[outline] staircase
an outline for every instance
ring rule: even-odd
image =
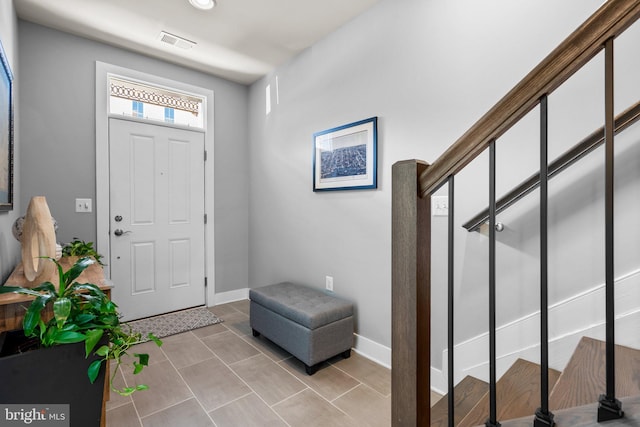
[[[605,343],[588,337],[583,337],[577,346],[563,373],[553,370],[549,370],[549,407],[555,415],[556,427],[599,426],[640,426],[640,350],[616,345],[616,395],[622,402],[625,417],[619,420],[598,424],[596,418],[598,397],[606,390],[605,379]],[[534,414],[540,402],[540,365],[519,358],[496,383],[498,419],[503,427],[532,426]],[[454,389],[454,426],[469,427],[483,425],[489,414],[489,403],[488,383],[467,375]],[[431,427],[447,427],[448,411],[448,396],[444,396],[431,409]]]
[[[553,412],[557,427],[602,425],[611,426],[640,426],[640,351],[622,347],[615,350],[616,296],[614,214],[615,196],[621,194],[614,185],[615,139],[640,119],[640,107],[630,107],[616,117],[614,101],[615,84],[614,51],[619,52],[617,38],[640,19],[640,0],[608,0],[431,164],[420,160],[404,160],[394,163],[392,171],[392,422],[394,427],[439,426],[453,424],[465,427],[484,424],[490,411],[488,425],[533,426],[533,413],[541,406],[535,425],[550,424],[549,412]],[[549,371],[549,228],[558,229],[562,221],[549,224],[549,180],[559,172],[574,167],[596,146],[603,146],[601,186],[605,190],[600,202],[605,221],[594,228],[603,231],[604,293],[601,301],[604,312],[606,344],[587,338],[581,341],[563,373]],[[429,407],[432,327],[446,329],[446,345],[450,350],[447,366],[455,373],[456,310],[462,297],[469,306],[474,303],[462,290],[457,274],[460,266],[475,255],[457,250],[456,215],[455,205],[460,201],[464,209],[466,197],[456,197],[456,177],[483,152],[488,156],[487,209],[467,224],[482,224],[468,228],[468,232],[484,230],[487,240],[488,303],[477,309],[486,310],[488,325],[489,386],[474,378],[466,378],[454,388],[452,374],[448,379],[448,392],[453,394],[455,420],[447,420],[448,400]],[[540,367],[521,359],[497,382],[496,309],[498,299],[496,233],[505,228],[495,220],[499,214],[535,190],[537,194],[537,206],[530,209],[531,219],[538,209],[539,235],[528,229],[527,238],[539,240],[540,281],[531,278],[527,285],[539,288]],[[549,102],[549,96],[596,56],[602,59],[604,125],[556,159],[549,159]],[[501,198],[497,197],[496,149],[513,143],[503,135],[535,110],[539,116],[539,170]],[[432,227],[431,197],[446,186],[449,200],[446,228],[446,276],[432,281]],[[431,292],[436,287],[447,295],[447,318],[432,321]],[[590,225],[574,233],[592,233]],[[597,417],[610,420],[597,425]],[[627,51],[629,57],[636,58],[636,51]],[[572,102],[581,103],[578,95]],[[560,248],[571,251],[573,246]],[[639,309],[635,300],[633,310]]]

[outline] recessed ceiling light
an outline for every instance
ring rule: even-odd
[[[203,10],[207,10],[212,8],[216,5],[215,0],[189,0],[189,1],[193,7]]]

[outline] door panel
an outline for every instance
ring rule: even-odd
[[[114,283],[113,298],[123,314],[123,320],[130,320],[205,304],[204,275],[204,133],[111,118],[109,128],[110,133],[111,277]]]

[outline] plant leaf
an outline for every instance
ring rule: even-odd
[[[149,355],[147,354],[140,354],[134,353],[134,356],[138,358],[140,364],[144,366],[148,366],[149,359]]]
[[[35,329],[38,325],[41,320],[41,311],[45,306],[48,301],[52,298],[50,295],[43,295],[39,294],[32,302],[27,311],[23,320],[23,326],[24,332],[26,336],[32,336]]]
[[[137,390],[136,389],[135,387],[124,387],[123,389],[119,390],[112,387],[112,390],[116,392],[122,396],[126,396],[125,397],[130,395]]]
[[[53,342],[60,344],[66,344],[79,342],[83,341],[87,338],[86,335],[78,332],[68,331],[58,331],[53,338]]]
[[[103,359],[98,359],[91,363],[87,371],[88,376],[91,383],[93,384],[97,378],[100,372],[101,364],[102,366]]]
[[[32,289],[36,291],[43,291],[53,295],[57,295],[56,288],[51,282],[45,282],[33,288]]]
[[[106,345],[103,345],[95,351],[95,353],[96,355],[104,357],[108,355],[109,349],[110,348]]]
[[[86,357],[88,357],[102,337],[104,331],[101,329],[93,329],[87,331],[86,334],[85,347],[85,351]]]
[[[11,293],[15,293],[34,296],[40,296],[41,294],[33,289],[11,286],[0,286],[0,294]]]
[[[59,329],[62,331],[79,331],[80,329],[78,325],[72,322],[66,324],[61,328]]]
[[[64,280],[64,273],[62,267],[59,262],[58,263],[55,259],[49,258],[50,259],[55,263],[57,268],[59,280],[59,290],[60,294],[63,294],[66,287],[66,283]]]
[[[146,385],[144,384],[140,384],[134,387],[125,387],[120,390],[116,389],[112,387],[112,390],[125,397],[130,395],[136,391],[140,391],[149,389],[150,388]]]
[[[106,313],[117,314],[117,305],[110,300],[107,300],[101,308],[101,313]]]
[[[119,318],[116,313],[112,313],[108,314],[103,314],[100,318],[101,322],[106,325],[113,327],[117,326],[120,322]]]
[[[46,326],[42,320],[40,322],[40,329],[41,333],[40,337],[41,341],[45,347],[50,347],[56,343],[56,336],[60,333],[55,322],[46,324]]]
[[[68,292],[74,292],[85,290],[90,291],[91,294],[95,296],[104,297],[106,300],[106,296],[104,293],[97,285],[89,283],[83,283],[75,282],[69,287]]]
[[[91,265],[95,263],[95,259],[88,257],[84,257],[77,260],[74,264],[67,272],[63,274],[63,280],[66,285],[70,284],[81,275],[84,270]],[[61,293],[62,291],[62,282],[61,284]]]
[[[158,347],[162,346],[163,343],[162,340],[161,340],[151,333],[149,333],[148,336],[148,338],[154,342]]]
[[[74,321],[77,325],[85,327],[84,326],[87,324],[91,322],[96,318],[96,314],[86,313],[82,313],[75,316]]]
[[[135,362],[133,363],[134,367],[134,371],[133,374],[136,375],[140,373],[143,369],[144,367],[145,366],[137,362]]]
[[[69,298],[64,297],[62,298],[58,298],[53,304],[53,308],[54,316],[56,320],[58,328],[62,328],[65,323],[71,312],[72,304]]]

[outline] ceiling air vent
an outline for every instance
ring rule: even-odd
[[[187,50],[192,48],[196,43],[181,37],[168,33],[162,30],[159,37],[159,40],[165,43]]]

